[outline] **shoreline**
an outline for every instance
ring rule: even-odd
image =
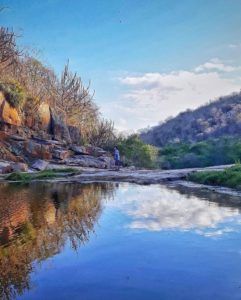
[[[232,165],[221,165],[223,166],[218,166],[202,168],[181,169],[175,170],[143,170],[121,169],[119,171],[115,170],[104,170],[89,168],[76,168],[81,172],[78,174],[67,174],[63,177],[64,176],[58,176],[54,178],[38,179],[34,179],[25,183],[35,182],[77,183],[111,182],[125,182],[143,185],[158,184],[163,184],[168,183],[174,186],[180,186],[192,189],[205,189],[214,192],[228,195],[237,197],[241,197],[241,191],[230,188],[220,186],[216,186],[200,184],[185,180],[189,174],[194,172],[213,171],[221,171],[231,166]],[[23,181],[12,181],[4,179],[5,175],[0,178],[0,183],[24,183]],[[56,167],[54,164],[50,167]],[[61,174],[61,167],[59,170]]]

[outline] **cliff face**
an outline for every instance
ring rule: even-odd
[[[142,133],[141,136],[144,142],[150,143],[159,146],[164,146],[169,143],[182,142],[190,143],[205,140],[211,138],[217,138],[230,135],[234,137],[241,137],[241,91],[240,93],[227,96],[219,99],[192,111],[188,111],[181,113],[176,117],[172,118],[160,125],[154,127],[147,131]]]
[[[46,103],[42,103],[34,114],[30,114],[14,108],[13,109],[1,92],[0,95],[0,173],[8,173],[14,171],[23,171],[27,170],[29,165],[38,170],[46,168],[49,163],[56,164],[63,164],[67,166],[93,167],[96,168],[110,168],[114,162],[110,154],[100,148],[92,146],[85,147],[80,145],[81,139],[78,128],[73,126],[68,126],[65,122],[64,117],[53,108]],[[37,168],[34,162],[37,160]],[[16,162],[19,164],[13,164],[10,162]],[[44,161],[46,162],[39,161],[39,159]]]
[[[57,147],[65,147],[72,144],[80,144],[80,136],[77,128],[68,127],[61,116],[52,108],[46,103],[42,103],[34,114],[27,114],[18,110],[10,105],[2,93],[0,91],[0,159],[15,161],[27,161],[36,158],[47,159],[49,160],[53,158],[55,151]]]

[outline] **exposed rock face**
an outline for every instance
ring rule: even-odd
[[[28,167],[27,165],[38,159],[32,167],[38,170],[45,169],[49,161],[60,164],[72,165],[98,168],[102,169],[107,168],[111,168],[113,161],[111,157],[108,157],[106,151],[98,147],[90,146],[80,146],[81,138],[79,129],[72,126],[67,126],[64,115],[52,108],[46,103],[42,103],[35,113],[19,113],[16,109],[11,107],[4,97],[0,91],[0,159],[13,162],[19,162],[19,164],[3,164],[0,168],[0,172],[19,171],[27,171]]]
[[[70,136],[72,143],[79,145],[81,144],[81,137],[80,132],[78,128],[73,126],[68,126],[68,128]]]
[[[70,158],[71,152],[71,151],[63,149],[55,149],[53,152],[53,158],[60,159],[60,160],[64,160],[68,158],[69,156]]]
[[[11,107],[7,101],[5,100],[4,96],[1,91],[0,94],[0,120],[6,123],[13,125],[20,126],[21,124],[21,119],[16,109]]]
[[[77,155],[88,155],[89,153],[87,151],[86,147],[82,146],[71,145],[70,147],[70,151],[71,150]]]
[[[87,153],[90,155],[97,157],[99,157],[106,154],[107,152],[102,149],[103,148],[93,146],[89,145],[91,146],[87,146],[86,149]]]
[[[70,143],[71,141],[71,139],[69,131],[67,126],[62,119],[61,116],[57,115],[51,108],[51,120],[50,133],[53,134],[54,138],[57,140],[66,141],[64,142]]]
[[[36,140],[32,140],[32,139],[25,142],[24,143],[24,148],[25,152],[29,157],[34,158],[38,158],[48,160],[52,159],[52,153],[54,146],[45,142],[41,142]]]
[[[109,161],[104,161],[106,160],[102,158],[98,158],[91,156],[89,156],[77,155],[66,160],[66,164],[72,166],[91,167],[101,169],[105,169],[109,167]]]
[[[12,172],[13,168],[12,170],[12,166],[10,162],[2,161],[0,161],[0,174],[6,174]]]
[[[21,162],[12,164],[11,163],[12,169],[15,173],[16,172],[27,172],[28,170],[28,165],[24,163],[19,163]]]
[[[49,163],[46,161],[39,159],[37,160],[33,163],[31,167],[36,170],[41,171],[46,169]]]

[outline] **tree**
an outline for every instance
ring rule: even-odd
[[[9,29],[4,27],[0,27],[0,70],[1,72],[6,68],[12,65],[17,63],[18,59],[21,54],[21,52],[17,46],[16,43],[16,37],[17,37],[15,33]]]

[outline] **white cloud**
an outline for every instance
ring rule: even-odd
[[[239,66],[235,66],[227,65],[221,61],[221,60],[217,58],[214,58],[209,61],[204,63],[205,64],[200,65],[197,67],[195,69],[196,72],[200,72],[210,70],[214,70],[222,72],[232,72],[236,71],[241,70],[241,67]]]
[[[216,203],[199,199],[198,197],[181,194],[174,190],[170,190],[165,187],[153,185],[147,187],[137,186],[122,190],[117,196],[115,201],[108,204],[110,206],[115,206],[130,217],[127,227],[135,230],[139,229],[151,231],[171,230],[186,231],[192,230],[199,234],[209,237],[219,236],[225,233],[233,232],[240,219],[240,214],[237,208],[222,207]]]
[[[194,109],[201,105],[206,103],[210,100],[213,100],[221,96],[240,91],[241,85],[240,73],[234,76],[234,71],[240,71],[241,67],[227,65],[217,58],[209,61],[197,67],[193,70],[181,70],[168,73],[148,73],[137,75],[126,75],[120,78],[119,81],[125,90],[120,99],[110,104],[106,111],[111,116],[115,119],[116,126],[122,129],[124,124],[123,120],[127,120],[125,129],[138,129],[146,127],[149,125],[154,125],[170,116],[174,116],[187,109]]]
[[[235,44],[229,44],[228,47],[232,49],[234,49],[241,48],[241,43],[237,43]]]

